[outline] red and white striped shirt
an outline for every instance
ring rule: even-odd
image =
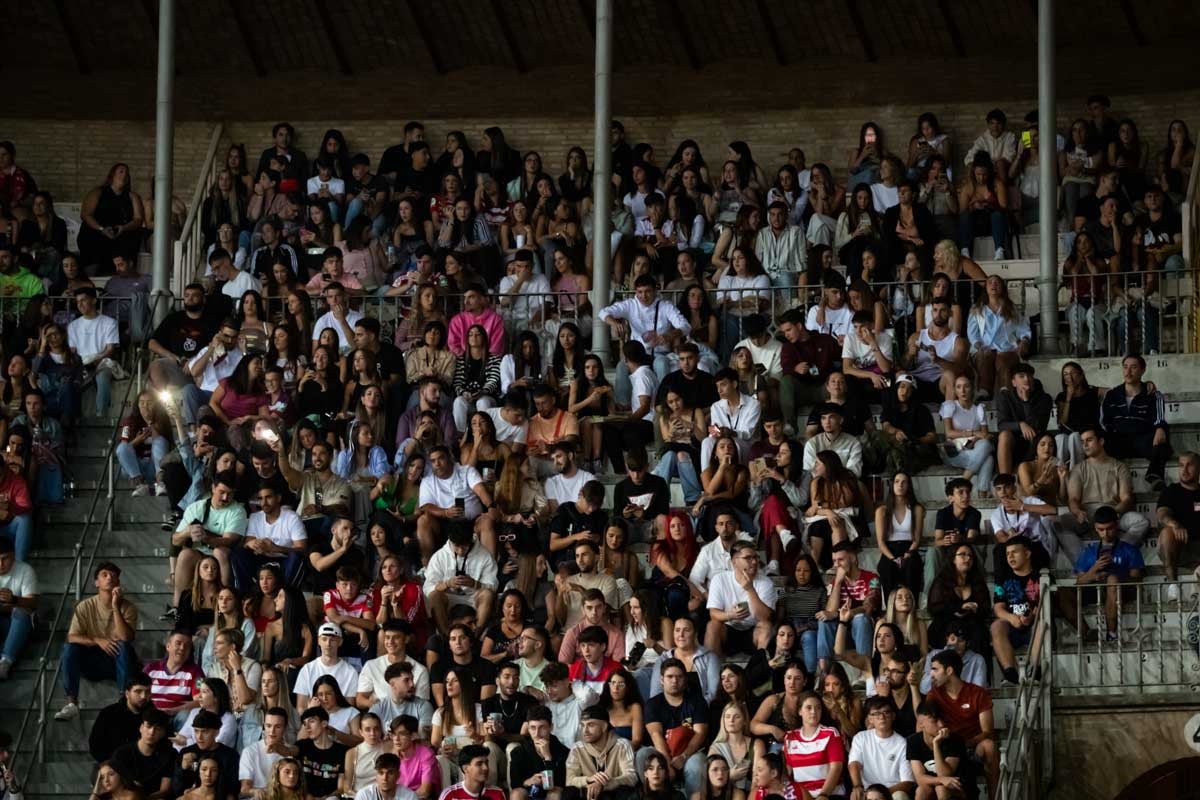
[[[465,783],[461,782],[448,787],[442,791],[439,800],[507,800],[504,791],[494,786],[485,786],[479,794],[474,794],[467,789]]]
[[[151,696],[153,704],[162,711],[170,712],[191,701],[198,690],[198,681],[205,678],[201,668],[193,663],[184,664],[175,672],[169,671],[166,657],[147,664],[145,671],[151,680]]]
[[[331,610],[343,616],[354,618],[374,618],[375,614],[371,595],[367,593],[360,593],[348,603],[336,589],[325,591],[323,599],[323,608],[327,615]]]
[[[815,735],[810,740],[804,737],[802,729],[793,729],[786,734],[783,745],[783,752],[785,763],[788,769],[788,777],[791,782],[811,793],[819,792],[824,785],[831,764],[844,762],[846,757],[843,741],[838,730],[828,726],[819,726]]]

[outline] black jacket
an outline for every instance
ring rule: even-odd
[[[518,746],[510,754],[509,776],[512,787],[520,787],[529,777],[548,769],[553,771],[553,779],[556,787],[565,786],[565,764],[570,750],[551,733],[550,740],[551,760],[545,760],[538,754],[529,735],[521,736]]]
[[[1047,430],[1053,403],[1050,397],[1044,390],[1040,381],[1035,379],[1028,400],[1022,400],[1012,387],[1002,387],[996,396],[997,421],[999,431],[1019,432],[1021,422],[1028,424],[1039,434]]]

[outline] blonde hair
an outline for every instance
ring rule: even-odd
[[[747,708],[743,702],[732,700],[721,709],[718,719],[718,731],[714,739],[714,743],[723,742],[728,741],[728,736],[724,726],[723,719],[724,715],[731,707],[737,709],[742,715],[744,723],[743,735],[749,737],[750,733],[749,729],[750,719]]]
[[[887,611],[883,621],[897,625],[901,630],[907,642],[920,642],[920,635],[918,627],[919,623],[917,611],[917,596],[909,587],[901,586],[893,590],[887,599]],[[913,600],[912,606],[902,624],[898,619],[898,613],[896,609],[896,597],[900,591],[908,591]]]
[[[294,757],[286,756],[276,762],[273,766],[270,779],[264,795],[264,800],[302,800],[307,795],[305,784],[303,769],[298,759]],[[295,790],[286,789],[281,783],[279,777],[282,766],[289,763],[293,764],[298,772],[298,783]]]
[[[961,260],[960,252],[953,239],[943,239],[936,244],[934,248],[934,255],[941,255],[943,262],[947,265],[957,266]]]

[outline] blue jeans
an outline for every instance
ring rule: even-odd
[[[653,469],[653,473],[669,483],[672,477],[677,476],[682,484],[685,502],[691,505],[698,500],[702,492],[702,488],[696,467],[688,453],[668,451],[662,455]]]
[[[94,381],[96,389],[95,406],[96,415],[101,418],[106,417],[111,403],[112,388],[112,374],[108,369],[102,369],[97,371],[94,375]]]
[[[868,615],[859,613],[849,622],[855,651],[863,655],[870,655],[872,650],[874,626],[873,621]],[[821,621],[817,651],[819,658],[827,659],[832,658],[839,624],[839,620]]]
[[[64,644],[60,658],[64,693],[72,700],[78,699],[81,676],[93,681],[115,679],[117,686],[122,688],[126,685],[127,677],[136,667],[137,659],[132,643],[127,641],[119,641],[117,657],[110,656],[98,646],[81,645],[68,642]]]
[[[1007,217],[1004,211],[984,209],[980,210],[965,210],[960,213],[958,225],[959,247],[971,251],[976,231],[988,229],[991,235],[995,249],[1007,248],[1009,235]]]
[[[637,404],[631,403],[632,388],[629,371],[624,358],[620,358],[615,368],[614,391],[617,402],[628,406]],[[653,368],[660,382],[671,372],[669,354],[655,352],[653,356]]]
[[[344,230],[348,229],[351,223],[360,213],[363,213],[365,205],[361,198],[357,196],[350,200],[347,208],[345,221],[342,226]],[[377,237],[382,236],[387,227],[387,220],[385,214],[381,214],[372,220],[372,229]]]
[[[990,491],[995,465],[993,458],[994,446],[990,440],[977,440],[972,448],[961,450],[952,457],[942,456],[943,463],[947,465],[970,471],[977,479],[973,482],[977,490]]]
[[[137,456],[136,449],[128,443],[122,442],[117,445],[116,452],[116,457],[127,477],[131,479],[139,478],[148,483],[155,482],[161,461],[170,449],[169,444],[165,437],[155,436],[151,438],[151,455],[149,459],[141,459]]]
[[[0,635],[4,640],[3,649],[0,658],[10,662],[15,662],[24,648],[33,627],[33,620],[30,612],[22,608],[13,608],[10,615],[0,615]]]
[[[195,425],[201,408],[208,405],[212,393],[201,389],[193,383],[183,387],[182,396],[182,413],[183,421],[188,425]]]
[[[243,547],[234,547],[231,552],[231,564],[234,574],[235,586],[242,592],[251,591],[256,585],[258,570],[267,563],[273,563],[282,566],[286,586],[294,586],[305,562],[304,554],[300,552],[293,552],[283,556],[269,556],[257,554]]]
[[[800,641],[803,658],[806,668],[810,674],[815,674],[818,667],[818,653],[819,649],[818,642],[819,634],[818,630],[806,630],[800,634]]]
[[[1159,350],[1159,309],[1151,303],[1142,298],[1141,300],[1128,300],[1116,306],[1114,315],[1114,308],[1110,308],[1107,317],[1111,320],[1115,315],[1116,323],[1113,327],[1117,345],[1117,354],[1123,355],[1130,352],[1130,328],[1136,331],[1139,326],[1142,331],[1142,343],[1141,352],[1146,353]],[[1132,320],[1129,313],[1130,303],[1134,306]]]
[[[0,535],[13,540],[14,544],[15,557],[19,561],[27,562],[33,531],[33,523],[30,513],[16,516],[6,524],[0,525]]]

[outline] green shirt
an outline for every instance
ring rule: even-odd
[[[234,502],[222,510],[210,505],[212,499],[203,499],[191,503],[184,512],[176,532],[185,531],[191,524],[203,521],[205,531],[217,536],[235,535],[241,537],[245,535],[248,521],[244,505]],[[211,548],[205,544],[193,545],[198,552],[211,553]],[[205,510],[208,505],[208,515],[205,521]]]
[[[13,297],[30,298],[38,294],[44,294],[46,290],[41,279],[23,267],[19,267],[14,274],[0,274],[0,296],[7,297]],[[11,293],[6,291],[9,286],[16,287]]]

